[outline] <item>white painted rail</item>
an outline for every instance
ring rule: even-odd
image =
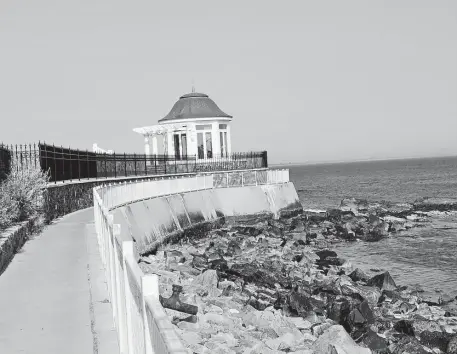
[[[159,301],[159,281],[157,275],[145,275],[138,266],[135,257],[134,243],[127,231],[117,224],[111,212],[117,207],[133,202],[171,194],[183,193],[198,190],[215,188],[214,181],[218,176],[218,172],[188,177],[172,177],[150,180],[137,180],[130,182],[112,183],[96,187],[93,191],[95,224],[101,257],[104,265],[115,325],[118,335],[121,354],[164,354],[168,353],[177,354],[188,352],[181,342]],[[253,171],[241,171],[241,183],[249,179],[248,174],[255,176],[254,184],[277,184],[290,182],[288,170],[273,170]],[[223,177],[229,177],[225,171]],[[263,178],[261,172],[267,173]],[[232,172],[240,175],[240,171]],[[225,187],[230,187],[228,181]]]

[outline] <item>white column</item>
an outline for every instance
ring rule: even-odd
[[[230,157],[231,151],[232,153],[231,146],[231,128],[230,124],[227,124],[227,152]]]
[[[145,154],[148,155],[150,154],[150,152],[149,137],[147,136],[144,137],[145,149]]]
[[[154,135],[152,137],[152,153],[153,155],[157,155],[158,154],[157,137],[158,136]]]
[[[173,138],[173,133],[169,131],[167,133],[167,155],[174,155],[174,154],[173,145],[174,147]]]
[[[213,152],[213,156],[216,157],[220,157],[221,153],[220,144],[219,123],[219,122],[213,122],[212,125],[212,132]]]

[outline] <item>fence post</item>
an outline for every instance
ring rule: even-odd
[[[105,177],[107,180],[108,175],[107,177],[107,155],[105,151],[104,153],[104,161]]]
[[[55,146],[53,143],[54,157],[54,181],[56,185],[57,180],[56,165],[57,165],[56,162],[56,155]]]
[[[117,176],[117,172],[116,174],[117,170],[116,172],[117,168],[116,158],[116,154],[114,151],[114,175],[115,179]]]
[[[145,172],[144,174],[146,177],[147,173],[147,158],[145,153],[144,155],[145,168]]]
[[[134,162],[135,176],[137,176],[137,172],[136,159],[136,153],[134,153]]]
[[[154,154],[154,159],[155,173],[157,176],[157,154]]]
[[[86,148],[86,156],[87,172],[87,178],[90,179],[89,166],[89,158],[88,151]]]
[[[62,179],[64,182],[66,178],[65,173],[65,157],[64,150],[63,146],[61,146],[62,158],[62,173],[63,177]]]
[[[80,163],[80,159],[79,148],[77,151],[78,167],[78,179],[80,182],[81,174]]]
[[[124,160],[125,172],[124,170],[125,174],[125,177],[127,177],[127,166],[126,153],[124,153]]]
[[[68,152],[69,150],[70,162],[70,180],[72,183],[72,152],[69,145]]]

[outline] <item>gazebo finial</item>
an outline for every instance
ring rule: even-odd
[[[192,93],[195,93],[195,86],[194,79],[192,79]]]

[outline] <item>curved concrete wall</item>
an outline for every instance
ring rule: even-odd
[[[120,225],[122,235],[127,238],[131,237],[135,241],[139,253],[143,254],[154,250],[162,243],[174,235],[180,234],[193,227],[214,223],[223,217],[247,216],[265,214],[277,218],[284,214],[288,214],[302,210],[293,182],[280,184],[207,189],[165,196],[137,202],[117,208],[113,212],[113,222]]]

